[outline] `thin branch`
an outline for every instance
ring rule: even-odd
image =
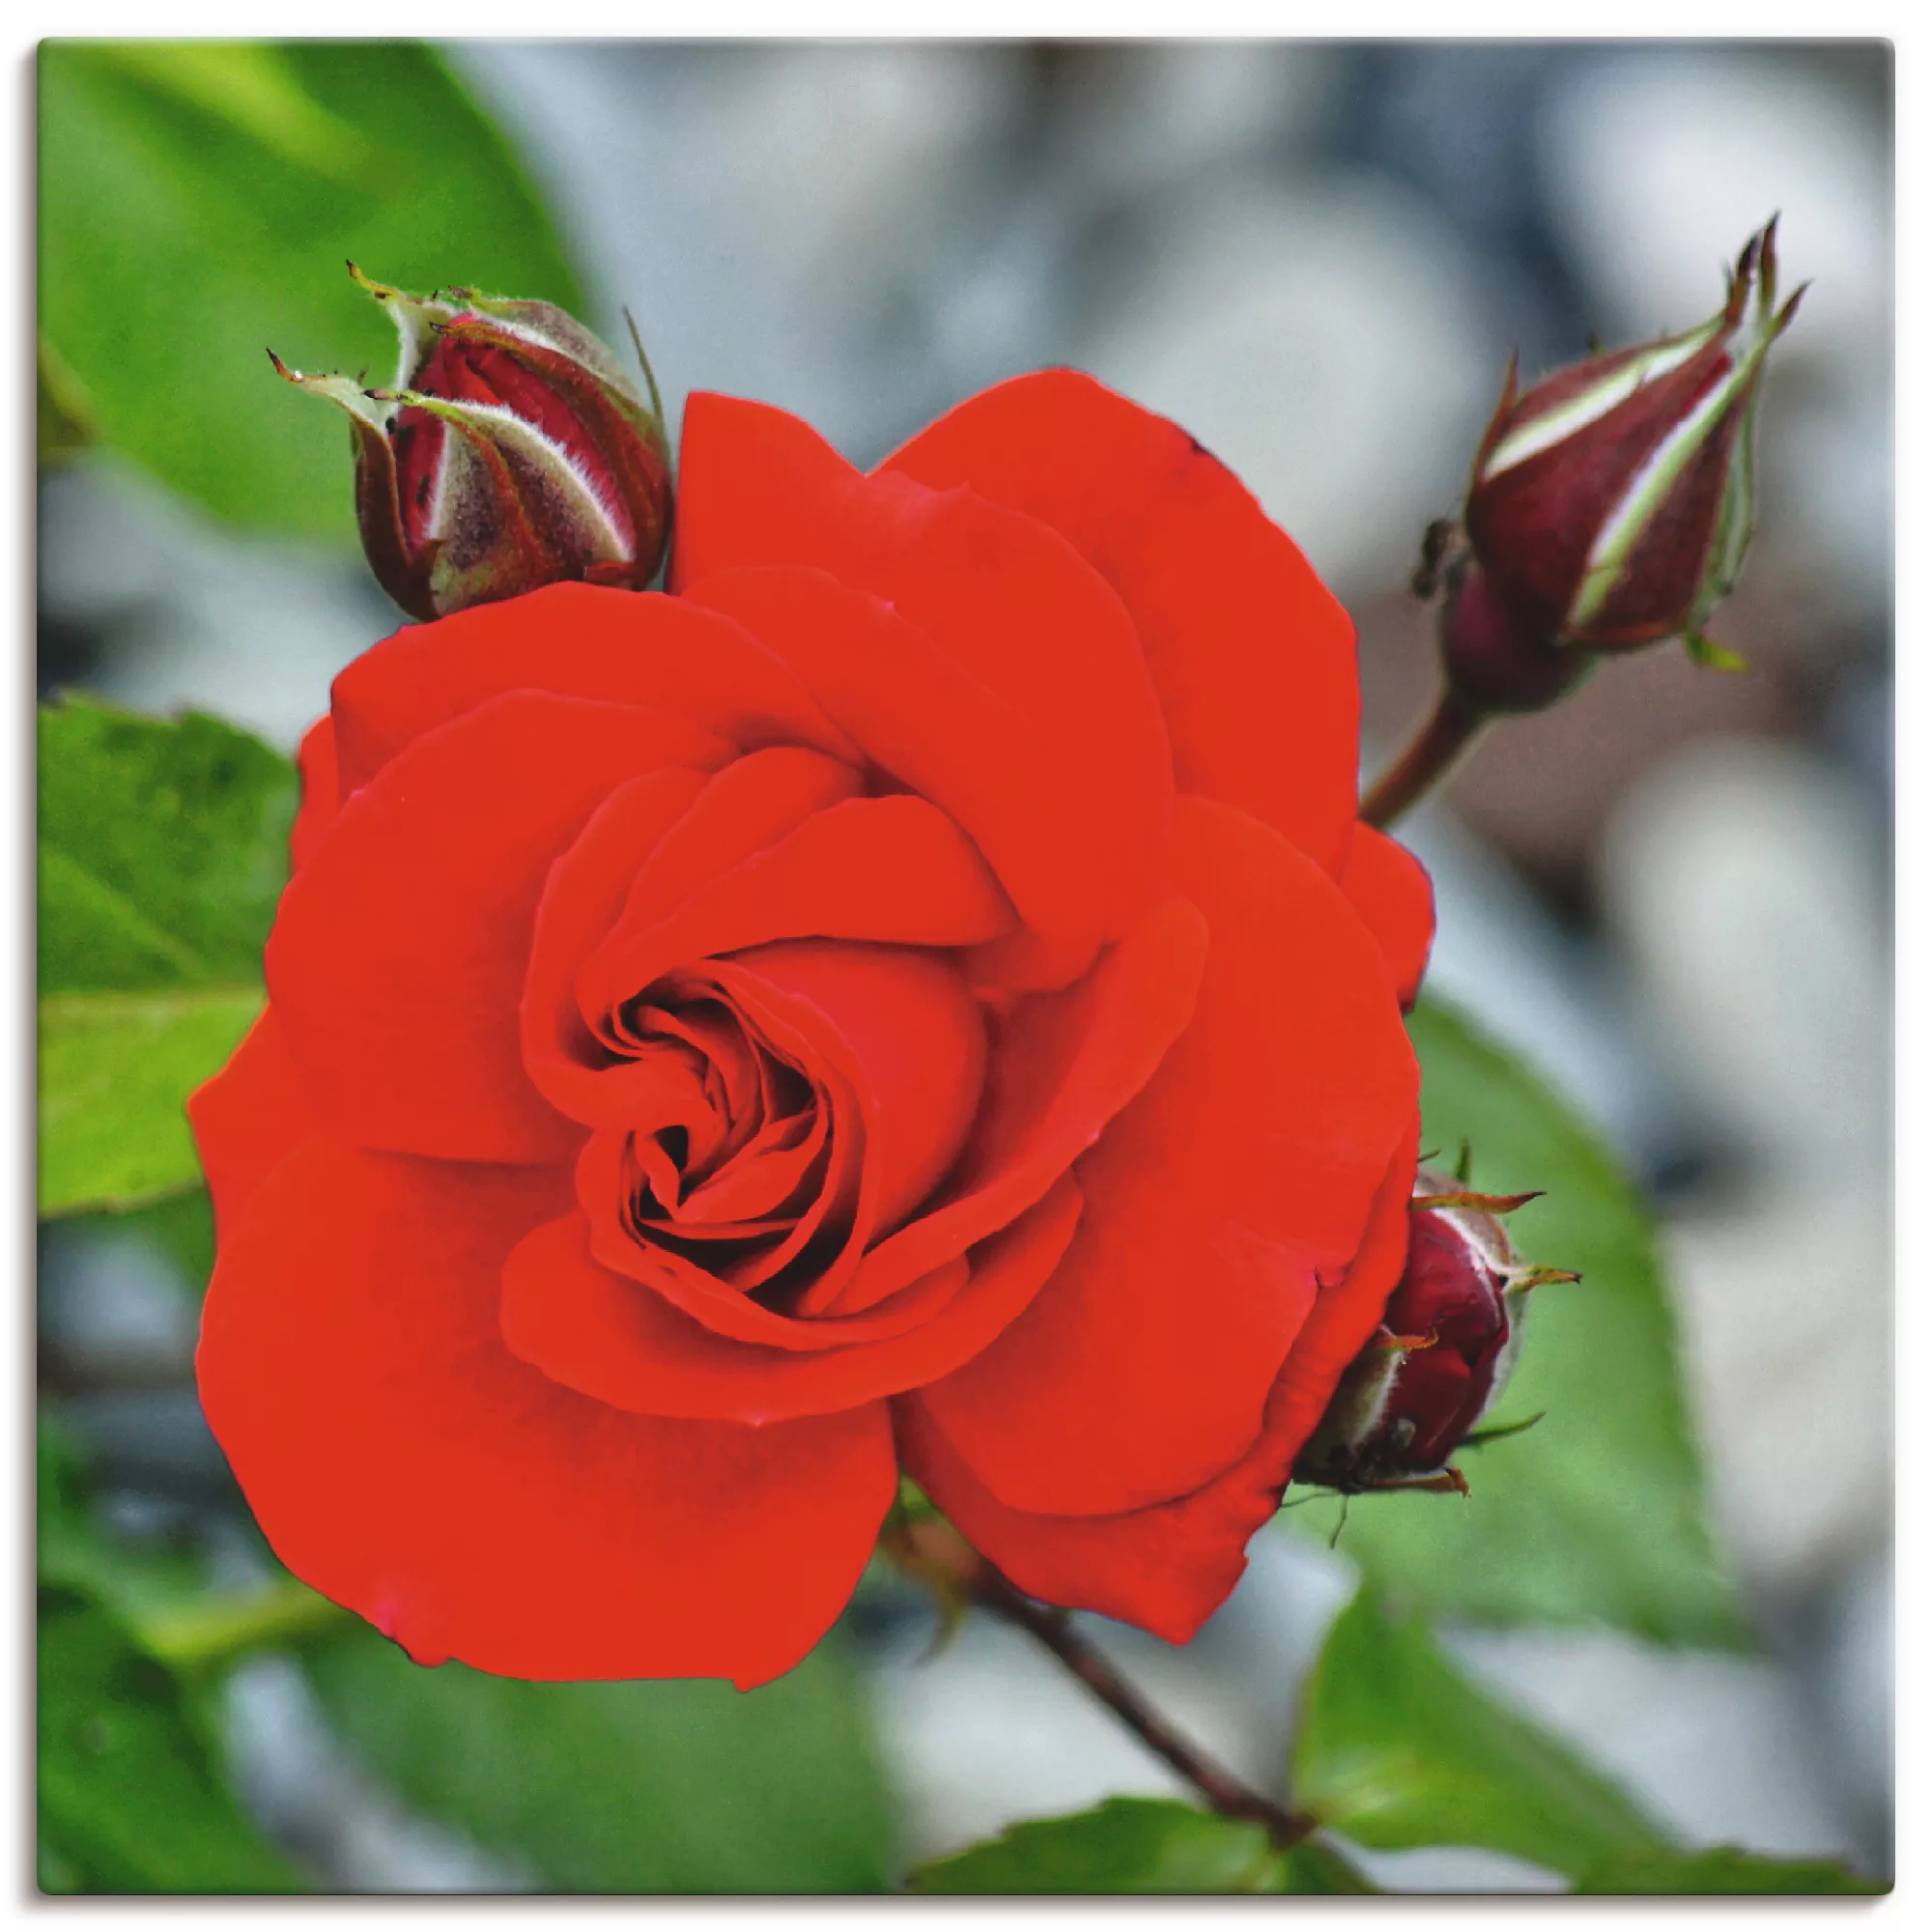
[[[1485,721],[1485,716],[1446,687],[1430,716],[1410,745],[1372,787],[1360,806],[1360,819],[1378,829],[1386,829],[1436,782],[1443,778],[1468,749]]]
[[[1261,1824],[1277,1846],[1286,1847],[1302,1841],[1318,1829],[1320,1820],[1291,1810],[1247,1786],[1179,1734],[1108,1661],[1074,1630],[1065,1612],[1029,1600],[988,1563],[973,1577],[972,1600],[1034,1635],[1153,1751],[1200,1791],[1217,1814]]]

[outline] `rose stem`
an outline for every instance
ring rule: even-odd
[[[1441,780],[1470,746],[1486,716],[1452,690],[1444,687],[1432,713],[1409,746],[1374,784],[1362,802],[1359,813],[1361,820],[1378,829],[1385,829],[1409,809],[1432,785]]]
[[[1288,1809],[1248,1787],[1180,1736],[1110,1662],[1074,1631],[1065,1611],[1029,1600],[990,1564],[980,1564],[970,1589],[975,1602],[1032,1634],[1151,1748],[1199,1790],[1218,1814],[1261,1824],[1277,1846],[1286,1847],[1305,1839],[1318,1828],[1319,1820]]]

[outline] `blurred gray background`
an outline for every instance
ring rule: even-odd
[[[968,392],[1017,370],[1071,362],[1187,425],[1298,539],[1358,622],[1371,768],[1432,695],[1428,618],[1402,589],[1422,525],[1452,512],[1512,347],[1531,374],[1608,344],[1687,327],[1719,305],[1722,265],[1774,210],[1788,280],[1816,283],[1772,364],[1762,408],[1759,535],[1742,587],[1712,628],[1751,664],[1745,676],[1700,671],[1668,647],[1612,667],[1552,714],[1498,727],[1443,797],[1405,829],[1435,870],[1442,929],[1432,980],[1563,1083],[1650,1186],[1663,1218],[1720,1529],[1744,1574],[1767,1656],[1702,1658],[1600,1634],[1463,1635],[1459,1655],[1592,1751],[1686,1833],[1889,1868],[1891,1692],[1890,1521],[1891,56],[1882,43],[492,44],[457,45],[450,57],[510,129],[577,249],[608,337],[635,313],[673,416],[690,388],[720,388],[785,406],[867,464]],[[142,709],[205,705],[292,747],[339,668],[396,622],[362,572],[206,526],[135,476],[88,464],[51,477],[42,497],[42,685],[85,685]],[[928,1662],[923,1622],[888,1606],[860,1625],[913,1854],[952,1848],[1012,1818],[1170,1786],[1167,1774],[1009,1633],[977,1626]],[[205,1507],[223,1476],[191,1397],[192,1311],[153,1249],[73,1227],[43,1243],[43,1365],[103,1453],[128,1520]],[[292,1669],[248,1668],[232,1698],[237,1747],[255,1804],[343,1889],[514,1888],[519,1876],[401,1810],[334,1751]],[[1109,1629],[1101,1638],[1236,1766],[1272,1781],[1292,1714],[1253,1687],[1290,1682],[1348,1592],[1348,1562],[1264,1536],[1248,1581],[1188,1654]],[[1552,1880],[1492,1856],[1403,1854],[1375,1862],[1404,1884],[1537,1889]]]

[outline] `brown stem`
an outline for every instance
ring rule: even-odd
[[[1412,806],[1431,786],[1443,778],[1469,747],[1487,716],[1446,686],[1425,724],[1392,766],[1381,775],[1361,803],[1360,819],[1377,829],[1385,829]]]
[[[1288,1847],[1308,1837],[1319,1827],[1319,1819],[1290,1810],[1250,1788],[1182,1737],[1114,1666],[1072,1629],[1065,1611],[1038,1604],[1023,1595],[990,1564],[981,1564],[970,1586],[973,1600],[1033,1634],[1151,1748],[1199,1790],[1218,1814],[1261,1824],[1277,1846]]]

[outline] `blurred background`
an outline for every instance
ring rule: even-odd
[[[1442,797],[1404,829],[1434,870],[1442,927],[1431,981],[1545,1069],[1617,1146],[1661,1212],[1717,1520],[1765,1647],[1757,1657],[1660,1650],[1609,1633],[1461,1633],[1457,1656],[1583,1747],[1686,1834],[1889,1868],[1891,1703],[1890,1518],[1891,57],[1882,43],[499,44],[446,48],[456,73],[509,135],[561,230],[607,340],[635,314],[673,420],[689,389],[722,388],[794,410],[863,465],[983,384],[1042,364],[1073,363],[1191,429],[1300,543],[1358,623],[1370,769],[1420,716],[1434,689],[1428,616],[1404,588],[1423,525],[1452,513],[1512,348],[1528,374],[1713,313],[1726,261],[1774,210],[1789,284],[1816,282],[1771,363],[1759,422],[1760,530],[1741,587],[1712,628],[1750,669],[1718,674],[1664,647],[1612,666],[1548,716],[1497,726]],[[290,749],[339,668],[397,621],[355,553],[236,532],[112,457],[49,469],[40,497],[41,681],[151,711],[205,706]],[[850,1621],[910,1857],[953,1848],[1012,1819],[1173,1786],[1164,1771],[1009,1633],[976,1623],[930,1662],[925,1611],[883,1588]],[[231,1520],[235,1496],[191,1393],[194,1312],[177,1244],[98,1218],[43,1230],[41,1370],[48,1403],[99,1458],[107,1509],[136,1536]],[[528,1874],[411,1809],[334,1740],[300,1674],[269,1660],[230,1683],[226,1722],[248,1803],[330,1889],[515,1889]],[[1185,1723],[1254,1777],[1273,1777],[1293,1713],[1253,1687],[1290,1684],[1349,1591],[1348,1549],[1264,1535],[1237,1596],[1186,1654],[1117,1630],[1102,1638]],[[1380,1863],[1403,1884],[1535,1889],[1553,1880],[1493,1855],[1408,1853]],[[261,412],[308,409],[252,361],[237,379]]]

